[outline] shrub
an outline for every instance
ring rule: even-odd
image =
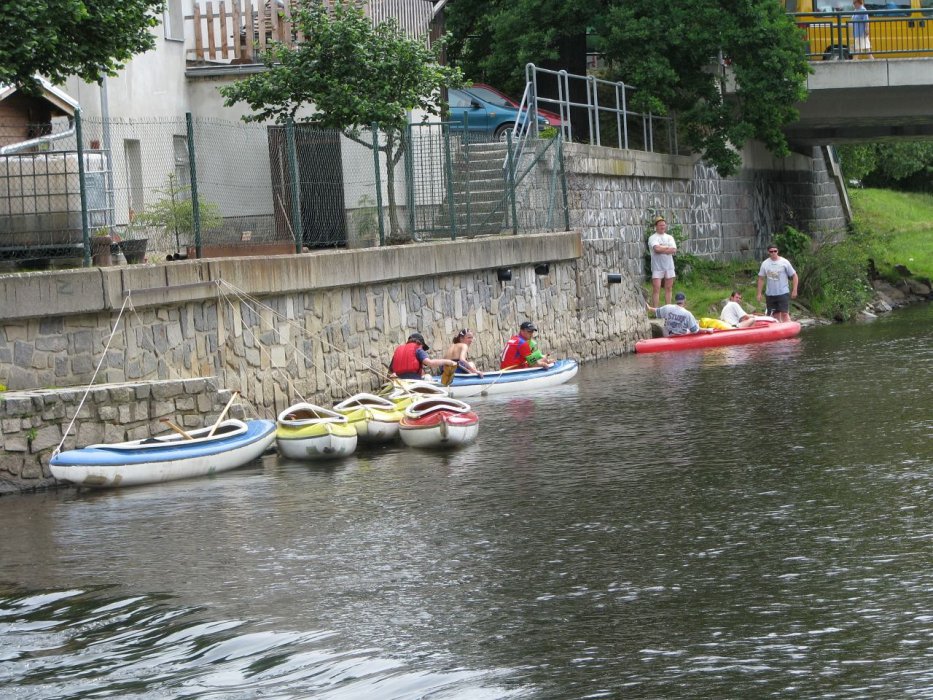
[[[800,278],[799,294],[808,298],[813,312],[819,315],[840,320],[847,320],[864,307],[872,298],[872,290],[868,277],[868,256],[865,248],[859,240],[846,239],[841,241],[822,245],[812,252],[802,254],[794,264]]]
[[[811,249],[812,241],[809,235],[790,226],[786,226],[784,230],[774,235],[773,241],[778,247],[781,252],[781,256],[789,259],[792,263],[808,253]]]

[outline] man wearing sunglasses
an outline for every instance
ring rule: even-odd
[[[758,275],[757,284],[757,300],[761,302],[763,286],[765,291],[766,309],[768,315],[773,316],[780,322],[787,322],[791,320],[789,313],[790,299],[797,298],[798,284],[798,275],[789,261],[779,256],[779,248],[773,243],[767,246],[768,258],[762,262]]]

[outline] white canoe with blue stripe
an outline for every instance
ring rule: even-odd
[[[556,360],[550,368],[537,367],[485,372],[482,377],[472,374],[455,373],[452,384],[445,387],[451,397],[459,399],[480,396],[514,393],[538,390],[562,384],[573,378],[578,370],[578,363],[571,359]],[[436,378],[432,381],[440,387],[440,379]]]
[[[50,470],[55,478],[80,486],[97,487],[116,487],[155,483],[208,475],[231,470],[244,465],[262,455],[272,444],[275,438],[275,422],[268,420],[242,421],[229,418],[219,424],[213,434],[209,436],[212,426],[190,431],[186,436],[174,432],[150,438],[120,443],[91,445],[84,448],[60,452],[50,459]]]

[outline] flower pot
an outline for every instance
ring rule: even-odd
[[[91,249],[93,266],[112,266],[112,256],[111,251],[112,239],[108,236],[95,236],[91,238]]]
[[[146,254],[148,239],[144,238],[140,239],[122,240],[119,245],[128,264],[134,264],[143,262]]]

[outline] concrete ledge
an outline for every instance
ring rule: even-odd
[[[886,59],[812,62],[813,73],[807,79],[808,90],[884,87],[930,86],[930,76],[933,69],[933,58],[900,58],[896,59]]]
[[[613,177],[642,177],[689,180],[693,177],[696,158],[692,156],[681,156],[629,150],[583,144],[569,143],[564,145],[565,167],[569,173],[584,175],[601,175]]]
[[[579,259],[582,255],[582,237],[579,231],[563,232],[439,242],[350,250],[328,250],[298,255],[220,258],[118,267],[0,275],[0,321],[106,311],[121,308],[128,293],[135,308],[215,298],[219,282],[224,281],[253,296],[362,285],[427,276],[441,276],[486,269]]]

